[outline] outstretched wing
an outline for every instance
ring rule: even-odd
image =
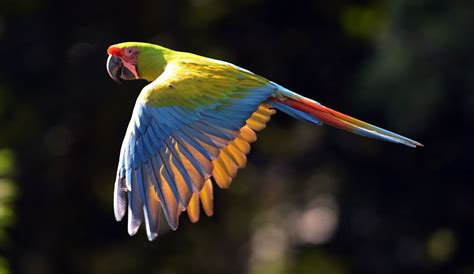
[[[255,131],[260,130],[275,111],[263,102],[274,92],[275,86],[264,79],[230,64],[207,62],[197,62],[181,61],[168,64],[165,70],[158,78],[143,89],[138,98],[121,149],[114,194],[114,208],[116,219],[121,220],[125,215],[128,199],[128,233],[134,235],[144,219],[149,240],[153,240],[158,234],[158,230],[161,208],[170,227],[174,230],[178,227],[178,219],[181,212],[187,209],[191,221],[197,221],[199,217],[200,199],[205,213],[212,216],[212,190],[211,175],[219,186],[228,187],[237,170],[245,165],[246,155],[249,151],[249,143],[255,141]]]

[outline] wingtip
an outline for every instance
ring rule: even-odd
[[[189,219],[191,223],[197,223],[199,220],[199,215],[195,216],[193,216],[189,214],[188,215]]]
[[[121,221],[123,218],[125,214],[127,205],[126,193],[124,190],[124,181],[120,179],[117,179],[115,183],[114,190],[114,196],[113,200],[114,208],[114,213],[116,221]]]
[[[132,236],[136,235],[137,231],[138,233],[139,225],[135,226],[128,226],[128,233],[131,237]]]
[[[424,145],[418,142],[413,140],[408,140],[410,141],[403,140],[405,141],[401,143],[412,148],[424,147]]]
[[[114,203],[114,215],[117,222],[121,221],[124,217],[126,212],[126,202],[125,205],[118,203]],[[116,199],[117,196],[114,196],[114,199]]]
[[[419,147],[424,147],[424,145],[418,142],[416,142],[416,146]]]
[[[122,221],[123,218],[125,214],[125,212],[122,213],[118,212],[117,211],[117,210],[114,211],[115,219],[117,222],[118,222]]]
[[[214,215],[214,211],[212,209],[207,211],[205,209],[205,212],[206,216],[211,217]]]
[[[169,225],[172,231],[176,231],[178,229],[178,225],[176,224],[170,225],[172,224]]]
[[[167,210],[163,210],[164,215],[169,227],[174,231],[178,228],[179,224],[179,218],[181,210],[176,211],[175,214],[171,215]]]
[[[141,217],[133,216],[132,212],[129,211],[128,214],[128,223],[127,227],[128,229],[128,233],[130,236],[134,236],[140,228],[142,221]]]
[[[127,229],[128,231],[128,235],[133,236],[136,234],[137,234],[138,230],[140,227],[140,222],[138,222],[135,220],[134,220],[130,222],[129,221]]]
[[[157,232],[153,232],[151,233],[147,233],[147,237],[150,242],[154,241],[154,240],[157,238],[158,234]]]

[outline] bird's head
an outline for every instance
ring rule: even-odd
[[[126,42],[110,46],[107,51],[109,56],[106,65],[108,73],[113,80],[120,82],[120,79],[125,80],[145,79],[151,81],[160,75],[166,65],[165,53],[168,49],[155,45],[146,43],[134,42]]]

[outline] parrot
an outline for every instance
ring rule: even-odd
[[[272,81],[231,63],[186,52],[177,51],[153,44],[140,42],[123,42],[108,47],[106,68],[109,75],[114,81],[143,79],[149,82],[139,93],[121,148],[114,187],[113,202],[115,219],[120,222],[127,213],[127,229],[130,236],[134,236],[144,221],[148,241],[153,241],[158,235],[162,214],[171,230],[177,230],[181,213],[186,211],[191,223],[198,222],[202,209],[207,216],[213,216],[214,185],[224,189],[229,187],[238,170],[245,167],[251,143],[257,141],[256,133],[265,128],[272,115],[279,111],[299,120],[318,125],[326,124],[358,135],[404,145],[412,148],[424,146],[418,142],[344,114],[294,92]]]

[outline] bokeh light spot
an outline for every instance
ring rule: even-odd
[[[452,230],[445,228],[440,228],[433,233],[430,237],[427,242],[427,252],[431,259],[437,262],[446,262],[452,257],[455,252],[457,248],[457,240],[455,234]]]

